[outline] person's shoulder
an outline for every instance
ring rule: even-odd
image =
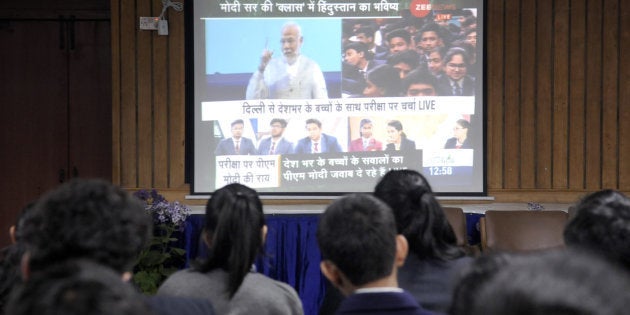
[[[210,301],[205,299],[164,295],[157,295],[155,296],[147,297],[146,302],[147,304],[156,315],[209,315],[216,314]]]
[[[302,305],[299,296],[293,287],[287,284],[270,278],[260,273],[252,272],[245,277],[242,285],[234,299],[232,304],[232,308],[236,307],[240,309],[251,309],[254,307],[259,307],[266,310],[268,314],[278,313],[275,311],[281,311],[288,314],[303,314]]]

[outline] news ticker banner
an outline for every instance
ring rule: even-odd
[[[293,17],[324,17],[359,18],[392,17],[400,16],[402,11],[408,11],[416,17],[424,17],[435,11],[445,11],[446,15],[450,11],[478,6],[479,0],[353,0],[313,0],[301,1],[279,0],[218,0],[209,3],[211,13],[203,18],[236,18]]]
[[[455,184],[462,184],[462,181],[470,181],[473,163],[473,149],[443,149],[423,152],[422,150],[366,152],[272,155],[229,155],[216,157],[216,187],[221,187],[228,184],[238,182],[257,189],[266,188],[288,188],[292,190],[303,190],[305,186],[310,189],[318,187],[332,188],[336,185],[342,186],[347,185],[348,180],[377,179],[390,170],[399,169],[423,169],[426,176],[445,178],[462,178]]]
[[[475,96],[449,96],[447,97],[405,97],[383,98],[351,98],[316,100],[291,100],[283,99],[261,100],[233,101],[202,102],[201,120],[204,121],[256,118],[318,117],[361,116],[392,114],[407,116],[430,114],[454,114],[473,115],[475,110]]]

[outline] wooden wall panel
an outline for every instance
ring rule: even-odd
[[[503,110],[504,96],[502,87],[498,85],[487,84],[486,94],[487,104],[486,103],[487,117],[487,153],[488,158],[487,167],[487,179],[489,187],[493,187],[498,189],[503,188],[503,171],[504,167],[503,162],[503,146],[504,140],[503,133],[495,132],[491,132],[491,130],[503,130],[504,126],[503,115]],[[487,24],[495,26],[495,31],[491,32],[486,32],[486,44],[487,76],[493,78],[498,82],[504,79],[503,63],[504,21],[504,0],[487,0]]]
[[[587,31],[585,41],[587,44],[587,54],[586,67],[587,73],[586,96],[586,119],[583,129],[586,131],[584,135],[586,150],[583,155],[586,157],[585,174],[585,188],[599,187],[601,180],[601,162],[600,158],[601,154],[601,114],[602,92],[601,86],[602,74],[605,70],[602,67],[602,3],[590,1],[587,6],[588,13],[587,20]]]
[[[184,189],[188,189],[185,182],[185,116],[185,52],[183,41],[184,35],[184,14],[181,12],[176,13],[171,11],[168,18],[173,22],[169,24],[170,32],[168,49],[169,55],[168,65],[169,81],[169,92],[168,96],[169,104],[169,158],[168,162],[169,170],[169,179],[168,183],[169,187]],[[187,1],[180,1],[185,4]]]
[[[552,179],[553,185],[553,189],[566,189],[568,185],[568,132],[569,86],[569,59],[570,53],[569,49],[570,11],[570,0],[554,0],[553,49],[553,93],[552,106],[553,110],[552,123],[553,151],[552,161],[553,175]]]
[[[630,141],[627,136],[630,132],[630,88],[630,65],[621,58],[630,54],[630,4],[622,0],[487,0],[486,33],[487,180],[489,193],[501,201],[571,202],[586,192],[608,187],[630,192]],[[162,9],[158,0],[112,0],[113,97],[114,129],[114,181],[128,188],[157,187],[171,196],[183,196],[189,191],[185,179],[185,107],[184,14],[168,9],[169,36],[158,36],[156,32],[138,31],[137,26],[139,16],[157,15]]]
[[[119,8],[119,12],[112,11],[112,23],[120,23],[121,27],[120,32],[120,46],[112,46],[113,54],[120,54],[120,76],[113,79],[112,89],[121,89],[120,114],[120,134],[121,144],[120,148],[114,148],[114,150],[120,150],[121,161],[120,169],[114,169],[114,173],[119,172],[121,180],[119,184],[125,187],[138,187],[137,138],[137,106],[138,102],[137,95],[138,90],[137,85],[137,78],[136,67],[137,63],[136,54],[137,37],[136,36],[136,14],[134,1],[113,0],[113,2],[119,2],[115,7]],[[116,12],[119,15],[117,20]],[[148,119],[146,116],[141,119]]]
[[[618,187],[618,180],[619,172],[618,168],[619,146],[618,119],[619,115],[618,110],[620,105],[618,95],[620,83],[618,71],[618,64],[628,62],[619,58],[619,18],[613,18],[618,16],[619,8],[619,0],[605,0],[603,3],[603,24],[602,28],[607,31],[602,33],[603,78],[602,123],[603,127],[601,145],[602,150],[601,159],[601,185],[597,187],[612,188]],[[623,82],[624,86],[629,87],[628,82]],[[612,156],[616,158],[609,158]]]
[[[522,140],[520,144],[520,187],[531,189],[535,188],[536,176],[535,172],[531,171],[535,169],[536,149],[536,134],[534,120],[535,122],[536,110],[535,96],[536,94],[535,83],[536,77],[535,72],[537,68],[530,66],[536,64],[536,52],[537,46],[534,40],[536,35],[536,28],[531,26],[536,25],[536,1],[527,1],[520,3],[521,18],[519,27],[520,31],[520,44],[520,62],[516,62],[521,66],[520,70],[521,77],[519,98],[520,116],[520,134],[519,136]]]
[[[619,179],[618,186],[626,190],[630,189],[630,137],[626,136],[630,134],[630,97],[630,88],[628,88],[628,82],[630,82],[630,63],[626,62],[620,62],[618,66],[619,97],[618,101],[619,107],[618,127],[619,141],[619,154],[617,159],[619,164]],[[620,6],[618,20],[620,24],[619,29],[619,56],[630,56],[630,2],[626,1],[620,1]]]
[[[585,161],[584,154],[584,142],[585,128],[583,128],[585,119],[584,111],[585,93],[585,44],[584,40],[586,31],[585,14],[585,0],[572,0],[571,3],[569,33],[569,48],[570,52],[568,64],[569,64],[569,92],[568,125],[567,125],[569,137],[568,141],[568,185],[570,189],[582,189],[584,186],[584,166]]]
[[[136,45],[136,58],[137,62],[136,69],[137,105],[138,120],[136,121],[137,125],[137,145],[138,153],[137,160],[138,174],[137,185],[140,187],[153,187],[153,151],[155,140],[153,132],[154,117],[153,106],[154,103],[153,94],[154,89],[153,80],[155,73],[152,61],[153,55],[152,49],[154,36],[155,31],[136,31],[137,36]],[[152,13],[150,1],[136,1],[136,15],[133,20],[137,25],[138,17],[136,16]]]
[[[520,145],[521,141],[520,122],[521,104],[519,103],[520,95],[520,77],[521,64],[520,60],[521,56],[520,51],[520,3],[516,1],[505,1],[504,20],[505,29],[504,40],[504,69],[506,78],[511,84],[504,86],[504,119],[505,127],[503,152],[504,164],[504,187],[511,189],[520,187],[520,170],[521,154]]]
[[[548,105],[552,103],[553,89],[552,81],[553,79],[553,52],[551,48],[553,41],[553,25],[552,23],[553,1],[538,0],[536,3],[536,19],[535,24],[530,24],[536,26],[536,38],[531,40],[532,43],[536,43],[536,47],[534,67],[536,71],[536,93],[535,102],[536,114],[535,119],[531,124],[535,126],[536,146],[535,150],[536,156],[536,168],[529,171],[534,173],[536,178],[536,188],[543,189],[550,189],[552,186],[552,143],[553,140],[551,131],[552,121],[552,108]]]

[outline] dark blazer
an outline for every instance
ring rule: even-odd
[[[383,60],[372,60],[368,62],[365,73],[360,70],[360,69],[353,65],[343,62],[342,67],[342,93],[349,95],[353,97],[362,97],[363,92],[367,84],[366,81],[366,73],[374,68],[379,65],[384,64]]]
[[[289,141],[282,137],[274,149],[274,154],[288,154],[293,153],[293,143]],[[259,144],[258,153],[260,155],[269,155],[269,151],[271,147],[271,137],[263,139]]]
[[[456,147],[457,142],[457,138],[453,137],[447,140],[445,144],[444,149],[455,149]],[[465,141],[462,144],[461,149],[471,149],[473,148],[471,142],[469,138],[467,137]]]
[[[418,303],[413,296],[406,292],[376,292],[374,293],[356,293],[349,296],[342,302],[336,314],[360,314],[383,315],[429,315],[433,313],[422,308]]]
[[[235,145],[231,137],[226,139],[221,140],[215,150],[215,155],[237,155],[235,151]],[[243,137],[241,137],[239,147],[239,151],[238,155],[255,155],[256,153],[256,149],[251,139]]]
[[[416,146],[415,141],[409,139],[405,137],[401,139],[400,150],[401,151],[406,151],[415,150]],[[385,151],[395,151],[395,146],[393,143],[389,143],[386,147]]]
[[[438,78],[437,87],[437,94],[440,96],[453,96],[453,89],[450,78],[444,74]],[[475,81],[471,76],[466,75],[463,79],[462,84],[462,96],[473,96],[475,87]]]
[[[403,266],[398,269],[398,278],[399,286],[411,294],[424,308],[432,311],[446,313],[452,302],[452,297],[458,274],[473,262],[473,258],[466,256],[446,261],[441,261],[437,259],[420,259],[415,253],[409,253]]]
[[[335,137],[322,133],[320,139],[320,144],[321,148],[319,148],[320,153],[333,152],[342,152],[342,148]],[[294,153],[298,154],[302,153],[312,153],[311,150],[312,143],[309,137],[304,138],[299,140],[296,146],[295,145]]]

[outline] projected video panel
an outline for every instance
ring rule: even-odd
[[[196,1],[194,5],[194,170],[193,193],[210,193],[228,183],[239,182],[255,188],[263,194],[324,195],[370,191],[381,176],[390,169],[417,169],[427,176],[437,192],[451,194],[484,194],[483,135],[483,1],[375,1],[324,1],[292,2],[268,1]]]

